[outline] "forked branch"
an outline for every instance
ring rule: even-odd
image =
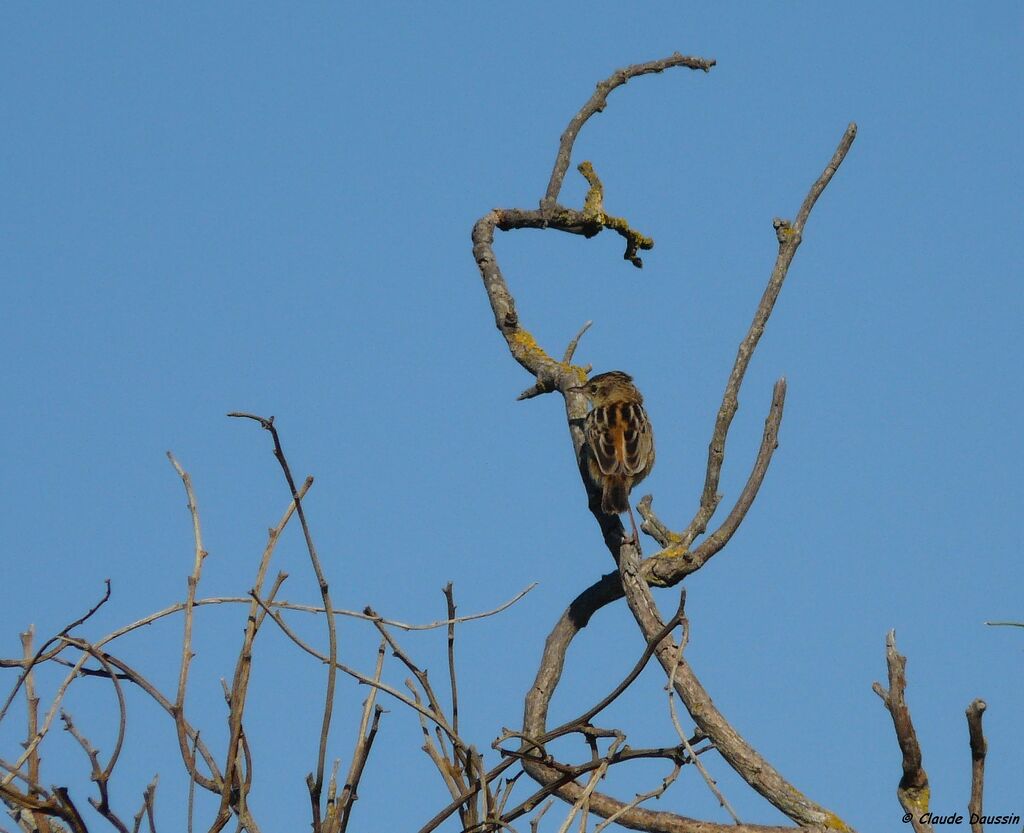
[[[905,697],[906,679],[906,657],[896,651],[895,631],[891,630],[886,637],[886,654],[889,688],[885,688],[876,681],[872,687],[876,694],[881,698],[893,721],[896,737],[902,753],[903,774],[897,789],[897,797],[901,805],[910,816],[914,833],[932,833],[934,827],[927,821],[930,793],[927,775],[923,767],[921,751]]]
[[[321,826],[321,798],[323,788],[327,745],[333,710],[336,681],[338,648],[335,617],[326,615],[329,646],[327,684],[318,750],[315,776],[311,774],[306,778],[309,789],[314,831],[319,831]],[[311,533],[302,504],[301,498],[283,450],[273,417],[267,418],[244,412],[230,412],[229,417],[250,419],[257,422],[273,436],[274,454],[283,471],[294,502],[325,610],[333,610],[329,588]]]
[[[674,533],[653,514],[650,497],[643,500],[644,529],[661,543],[663,551],[639,565],[636,550],[625,542],[620,518],[605,514],[584,464],[582,424],[587,402],[573,390],[584,371],[571,363],[577,336],[562,362],[555,361],[522,326],[513,298],[493,253],[493,229],[543,228],[590,236],[607,227],[602,183],[588,162],[579,167],[591,186],[581,212],[565,208],[556,202],[577,134],[589,117],[604,108],[608,92],[632,77],[678,65],[707,71],[715,62],[675,55],[663,60],[627,68],[601,84],[563,134],[541,213],[515,209],[495,209],[476,223],[473,234],[475,256],[499,331],[504,337],[513,358],[535,377],[535,385],[519,398],[557,390],[565,396],[568,426],[592,513],[600,525],[606,545],[615,559],[633,558],[629,576],[610,573],[574,600],[549,635],[537,677],[526,699],[523,729],[524,739],[545,737],[548,705],[559,680],[569,642],[599,608],[630,592],[630,605],[644,635],[667,671],[672,658],[670,637],[661,637],[665,627],[651,599],[647,584],[673,585],[698,568],[727,544],[746,515],[760,487],[777,444],[786,390],[784,379],[776,384],[761,446],[747,483],[726,519],[699,547],[691,551],[693,540],[704,532],[721,499],[718,490],[728,431],[738,406],[738,395],[746,370],[779,294],[812,207],[844,159],[856,135],[856,125],[848,126],[832,159],[810,189],[793,222],[775,219],[779,251],[769,281],[728,380],[711,439],[705,482],[697,514],[682,532]],[[730,765],[770,802],[807,829],[850,830],[838,818],[802,795],[749,746],[718,712],[682,658],[677,659],[675,686],[701,730],[708,734]],[[705,823],[668,813],[655,813],[625,804],[565,778],[565,770],[551,764],[539,750],[527,755],[531,743],[523,740],[524,769],[548,789],[557,783],[557,794],[573,806],[584,798],[591,810],[607,818],[614,815],[623,826],[659,831],[706,830]]]

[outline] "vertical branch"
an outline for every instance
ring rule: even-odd
[[[833,156],[806,196],[793,223],[777,218],[774,222],[779,248],[775,264],[746,336],[741,341],[733,367],[729,375],[709,445],[705,481],[697,512],[681,535],[681,546],[688,547],[696,537],[704,532],[721,499],[718,490],[728,432],[739,406],[738,393],[748,366],[780,293],[791,263],[802,240],[802,232],[813,206],[844,160],[856,136],[856,124],[850,123]]]
[[[456,608],[453,596],[453,584],[449,581],[443,589],[446,598],[448,623],[447,632],[447,647],[452,709],[452,728],[454,733],[458,735],[459,727],[459,714],[457,684],[454,649],[455,623]]]
[[[966,710],[966,715],[969,731],[970,745],[972,761],[972,776],[971,791],[968,807],[970,815],[972,833],[983,833],[983,826],[980,820],[983,813],[983,796],[985,760],[987,753],[987,743],[982,730],[982,716],[988,705],[982,699],[975,699]]]
[[[194,767],[189,770],[189,781],[187,805],[187,833],[193,833],[194,807],[196,781]],[[192,752],[192,760],[195,760],[197,746],[199,739],[199,733],[197,729],[193,739]]]
[[[26,744],[32,744],[38,733],[38,716],[39,698],[35,690],[35,677],[31,670],[33,655],[34,626],[30,625],[26,631],[19,634],[27,670],[24,675],[24,682],[26,703],[27,729]],[[28,796],[37,796],[40,782],[40,757],[36,746],[31,746],[28,761]],[[34,823],[39,831],[47,831],[51,829],[46,816],[39,812],[33,811]]]
[[[358,786],[374,741],[383,709],[375,704],[377,688],[372,684],[364,704],[360,724],[349,770],[338,807],[339,822],[337,828],[338,833],[346,833],[354,803],[358,798]],[[373,679],[375,684],[379,684],[382,672],[385,652],[386,641],[382,639],[378,649],[378,655]],[[371,710],[374,715],[370,724]]]
[[[245,785],[240,785],[238,774],[239,749],[244,742],[243,721],[252,661],[252,647],[258,630],[266,616],[266,607],[262,607],[257,603],[271,552],[276,541],[275,528],[271,530],[270,539],[259,569],[256,583],[251,593],[254,600],[250,604],[250,610],[242,645],[236,665],[232,688],[224,692],[228,708],[229,740],[218,817],[226,823],[230,816],[229,806],[236,804],[243,809],[248,790]],[[270,606],[288,574],[278,574],[264,604]],[[290,507],[281,522],[281,529],[291,513]],[[251,767],[246,767],[247,782],[251,777]]]
[[[182,652],[176,698],[173,705],[173,712],[181,754],[191,769],[195,769],[195,760],[190,758],[188,738],[184,717],[184,707],[189,669],[191,661],[194,655],[191,649],[193,618],[193,612],[197,587],[200,579],[202,567],[207,554],[203,547],[200,519],[197,505],[190,476],[181,466],[170,451],[167,456],[184,485],[188,501],[187,505],[192,519],[194,546],[194,559],[193,570],[188,579],[188,588],[184,611],[184,626]]]
[[[310,794],[314,833],[319,833],[321,817],[320,802],[323,788],[326,750],[332,715],[337,669],[337,639],[335,618],[330,612],[334,610],[327,581],[318,556],[305,515],[299,493],[286,458],[272,417],[268,419],[247,413],[233,412],[227,416],[255,420],[272,435],[275,455],[286,478],[300,522],[313,569],[317,580],[325,610],[329,643],[327,687],[319,743],[315,778],[310,774],[306,781]]]
[[[671,721],[683,746],[689,755],[689,759],[697,768],[709,789],[718,801],[720,806],[726,810],[736,824],[742,824],[741,820],[697,755],[680,723],[674,701],[674,691],[677,674],[687,639],[688,622],[684,621],[684,631],[677,652],[677,658],[673,665],[666,687]]]
[[[147,822],[150,833],[156,833],[155,820],[155,793],[157,786],[159,777],[157,774],[150,783],[146,787],[143,794],[143,803],[134,820],[133,833],[138,833],[143,817],[147,818]]]
[[[229,700],[229,734],[228,755],[226,764],[224,798],[228,796],[233,788],[236,758],[242,730],[242,717],[244,713],[252,662],[252,650],[256,635],[266,616],[266,606],[261,607],[257,600],[261,594],[272,554],[283,530],[301,500],[306,495],[314,480],[309,477],[285,511],[277,525],[269,530],[268,541],[261,558],[253,588],[250,592],[251,600],[243,642],[236,664]],[[266,600],[267,606],[271,603],[287,575],[280,572]],[[226,801],[222,806],[222,812],[226,805]]]
[[[896,651],[895,630],[890,630],[886,639],[886,652],[889,688],[885,689],[880,683],[875,682],[872,687],[890,713],[903,758],[903,774],[897,789],[897,796],[901,805],[910,816],[915,833],[933,833],[932,825],[924,820],[929,809],[930,790],[927,775],[923,767],[921,751],[905,697],[906,679],[906,657]]]

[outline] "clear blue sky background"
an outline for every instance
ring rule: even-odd
[[[988,811],[1022,814],[1024,633],[984,627],[985,619],[1024,619],[1021,589],[1021,13],[1018,3],[700,4],[528,4],[372,4],[5,5],[0,12],[2,371],[3,600],[0,654],[19,654],[17,633],[31,623],[48,636],[90,606],[111,576],[114,598],[84,631],[94,637],[183,597],[193,548],[182,486],[163,454],[171,448],[194,477],[209,553],[199,595],[244,595],[287,493],[265,432],[224,417],[235,408],[276,416],[296,475],[317,475],[307,507],[338,605],[420,622],[443,617],[442,584],[454,579],[461,613],[488,609],[535,580],[540,586],[505,615],[463,627],[458,644],[464,733],[484,749],[504,726],[516,727],[546,633],[571,598],[612,566],[583,498],[558,398],[513,401],[530,382],[497,335],[468,243],[472,222],[493,205],[535,207],[546,186],[559,133],[599,80],[617,67],[679,51],[718,59],[710,75],[678,70],[629,83],[581,133],[573,161],[592,159],[606,185],[606,206],[656,238],[641,272],[621,260],[621,240],[523,232],[499,237],[497,249],[526,326],[553,352],[593,318],[577,357],[597,370],[628,369],[643,387],[658,439],[659,463],[647,484],[663,519],[679,528],[696,507],[711,426],[727,373],[776,254],[772,216],[792,216],[851,119],[861,126],[853,151],[817,207],[743,391],[722,481],[728,504],[746,477],[776,377],[790,381],[781,443],[758,502],[729,548],[688,581],[692,664],[724,713],[797,786],[863,831],[899,830],[899,748],[871,681],[885,679],[884,634],[894,626],[909,661],[909,696],[938,813],[965,809],[970,765],[963,709],[978,695],[988,700]],[[264,831],[305,830],[309,814],[303,779],[314,763],[324,673],[268,626],[258,641],[248,727],[257,759],[252,808]],[[388,705],[353,825],[360,830],[414,830],[448,800],[410,713]],[[156,770],[161,830],[184,830],[186,786],[169,720],[138,695],[130,700],[131,729],[112,800],[129,817]],[[643,647],[623,605],[602,611],[574,645],[551,720],[569,718],[616,684]],[[230,676],[245,614],[240,607],[201,610],[188,711],[214,749],[225,740],[220,676]],[[673,743],[660,670],[653,666],[600,723],[626,728],[633,745]],[[170,692],[177,676],[182,622],[174,618],[123,641],[118,650]],[[89,679],[75,684],[66,706],[105,754],[111,749],[113,701],[108,685]],[[87,764],[57,730],[43,747],[46,783],[71,783],[85,805]],[[273,565],[289,572],[284,598],[319,600],[297,527],[284,538]],[[347,761],[363,688],[341,679],[330,755]],[[745,821],[783,821],[711,755],[708,765]],[[657,806],[726,821],[692,771]],[[365,622],[341,621],[343,659],[369,670],[376,642]],[[407,649],[444,679],[442,633],[404,637]],[[660,781],[665,766],[638,766],[607,785],[627,797]],[[0,726],[3,758],[16,757],[21,720]],[[571,171],[562,198],[579,205],[584,183]],[[325,645],[322,627],[296,619],[305,634]],[[405,674],[392,662],[385,676],[399,686]]]

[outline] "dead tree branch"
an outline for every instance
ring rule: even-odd
[[[325,826],[327,833],[345,833],[349,823],[354,803],[358,798],[358,787],[372,748],[379,726],[379,722],[384,709],[375,703],[377,691],[377,687],[371,687],[364,704],[360,723],[348,773],[336,811],[337,823],[333,828],[330,823],[330,814],[328,814],[328,822]],[[373,679],[379,684],[383,668],[385,643],[383,639],[378,649],[377,662]]]
[[[856,125],[850,124],[827,167],[811,187],[793,222],[778,219],[774,221],[779,250],[769,281],[729,378],[712,435],[705,481],[697,514],[682,533],[674,533],[654,516],[649,497],[643,503],[644,529],[663,546],[663,552],[631,568],[631,576],[610,574],[577,597],[549,635],[535,683],[526,697],[523,734],[527,738],[545,737],[547,706],[558,682],[568,645],[597,609],[629,592],[630,606],[649,645],[665,630],[647,588],[648,583],[670,586],[697,569],[728,543],[755,499],[777,444],[785,395],[785,380],[776,383],[759,453],[744,489],[721,526],[693,551],[689,548],[696,536],[704,532],[721,499],[718,490],[728,430],[738,407],[738,392],[753,353],[777,299],[812,208],[845,157],[856,135]],[[541,212],[495,209],[476,222],[473,233],[474,253],[496,322],[513,357],[537,380],[521,398],[557,390],[565,396],[569,429],[591,510],[600,526],[607,547],[617,561],[638,554],[632,547],[621,547],[626,537],[619,518],[603,514],[598,495],[584,469],[581,422],[587,408],[584,399],[572,389],[584,375],[582,369],[570,364],[578,336],[560,363],[552,358],[521,325],[516,305],[493,252],[493,229],[547,228],[590,236],[607,227],[602,184],[589,162],[579,167],[591,186],[580,213],[556,204],[576,136],[590,115],[603,109],[608,91],[634,76],[678,65],[707,71],[715,62],[678,56],[625,69],[603,82],[564,132]],[[849,830],[839,819],[798,792],[740,737],[717,710],[681,657],[675,687],[700,728],[737,772],[777,807],[806,828]],[[614,814],[622,825],[647,830],[694,830],[704,823],[671,814],[631,808],[598,792],[586,794],[589,807],[606,818]],[[524,767],[542,786],[561,781],[559,769],[543,762],[540,750],[524,757]],[[570,780],[558,788],[559,797],[575,805],[587,789]],[[658,639],[655,653],[668,672],[673,642],[667,634]],[[622,231],[630,239],[627,223]]]
[[[335,617],[326,615],[329,646],[328,674],[315,777],[311,774],[306,778],[309,789],[314,831],[319,831],[321,822],[321,802],[328,737],[331,723],[336,681],[338,648]],[[274,454],[282,469],[292,496],[303,532],[312,567],[319,587],[325,610],[333,610],[328,584],[319,559],[304,512],[300,496],[283,450],[273,417],[267,418],[244,412],[232,412],[227,416],[254,420],[272,435],[274,446]]]
[[[982,730],[982,715],[988,707],[984,700],[976,699],[966,708],[966,718],[968,723],[972,765],[971,791],[968,806],[971,822],[972,833],[983,833],[983,826],[980,820],[983,814],[983,802],[985,759],[987,754],[987,743]]]
[[[194,655],[191,648],[194,602],[203,564],[207,554],[203,546],[199,512],[190,476],[183,469],[171,452],[167,452],[168,459],[183,482],[188,501],[187,505],[192,519],[194,546],[193,570],[188,579],[187,597],[184,606],[184,628],[181,659],[177,692],[171,712],[176,725],[180,753],[190,772],[196,772],[196,780],[209,790],[216,785],[206,779],[201,779],[196,771],[195,762],[189,758],[189,735],[186,728],[184,706],[189,668]]]
[[[889,688],[885,689],[880,683],[875,682],[872,687],[876,694],[881,698],[893,721],[896,737],[903,756],[903,775],[897,788],[897,797],[901,805],[910,816],[915,833],[932,833],[934,827],[925,819],[929,809],[930,792],[927,775],[923,767],[921,751],[905,697],[906,679],[906,657],[896,651],[895,631],[891,630],[886,637],[886,653]]]
[[[556,203],[570,162],[573,145],[582,127],[595,113],[602,112],[606,105],[608,95],[616,88],[627,83],[630,79],[653,73],[660,73],[667,69],[680,66],[707,72],[716,64],[715,60],[684,56],[676,52],[667,58],[629,66],[614,73],[608,78],[598,83],[593,95],[573,117],[561,136],[554,166],[541,208],[552,206]]]

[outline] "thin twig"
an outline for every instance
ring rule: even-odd
[[[185,768],[202,788],[219,795],[221,791],[222,777],[214,757],[205,744],[199,737],[199,732],[182,718],[186,735],[200,755],[211,773],[209,778],[198,772],[195,758],[186,754],[182,756]],[[126,679],[138,686],[147,694],[165,711],[175,719],[174,704],[157,689],[150,681],[120,658],[105,652],[104,657],[112,666],[120,670],[119,679]],[[69,680],[80,672],[80,664],[76,664],[69,675]],[[94,671],[93,676],[107,676],[107,671],[98,672]],[[82,663],[89,655],[83,654]],[[99,647],[94,643],[93,648]]]
[[[334,608],[332,614],[369,621],[378,621],[388,626],[407,631],[425,631],[490,617],[499,614],[519,601],[538,585],[534,582],[494,609],[458,617],[453,620],[444,619],[422,624],[408,623],[375,614],[369,615],[363,611],[357,611]],[[187,605],[184,601],[166,607],[121,627],[93,643],[98,649],[120,637],[167,617],[183,611]],[[193,607],[223,604],[251,604],[252,596],[224,596],[195,599]],[[325,607],[275,600],[270,606],[276,609],[307,613],[316,615],[325,613]],[[0,659],[0,667],[20,667],[32,664],[22,659]],[[52,660],[65,648],[64,644],[38,658],[37,662]],[[59,641],[60,633],[47,642]]]
[[[538,833],[539,824],[542,818],[554,803],[554,799],[548,799],[540,808],[530,822],[531,829],[531,833]]]
[[[181,755],[186,762],[186,767],[195,770],[195,761],[188,758],[189,752],[188,734],[186,730],[184,707],[189,669],[193,657],[192,644],[193,611],[196,591],[200,580],[203,563],[207,555],[203,545],[199,512],[190,476],[181,466],[169,450],[166,455],[184,484],[193,528],[194,552],[193,570],[188,579],[187,597],[184,608],[184,622],[181,658],[177,691],[172,713],[174,718]]]
[[[114,826],[122,833],[128,833],[127,828],[123,822],[111,809],[109,801],[109,781],[122,749],[127,727],[127,714],[125,697],[119,681],[109,662],[103,653],[87,642],[66,636],[62,639],[97,659],[109,676],[117,698],[119,718],[118,731],[113,750],[105,768],[100,769],[98,752],[76,728],[69,715],[62,711],[61,716],[65,723],[65,727],[78,741],[83,748],[91,763],[92,769],[91,780],[95,781],[100,795],[99,800],[90,799],[90,804]]]
[[[451,739],[451,730],[442,715],[437,715],[382,681],[375,681],[370,677],[342,663],[337,663],[337,669],[354,678],[359,682],[381,690],[418,712],[437,724],[440,729]],[[292,642],[305,652],[325,663],[329,662],[328,657],[306,643],[292,630],[278,613],[266,607],[272,619]]]
[[[316,775],[310,790],[310,794],[314,833],[319,832],[321,811],[320,802],[323,785],[327,743],[331,722],[336,681],[338,649],[335,618],[327,615],[329,647],[329,659],[326,692],[317,758]],[[313,569],[317,580],[325,610],[333,610],[328,584],[319,559],[304,512],[301,500],[288,463],[283,451],[278,433],[272,417],[268,419],[250,413],[232,412],[229,417],[252,419],[272,434],[275,455],[285,476],[295,504]]]
[[[64,697],[71,684],[77,677],[89,654],[83,653],[56,691],[54,698],[42,722],[35,731],[34,735],[28,739],[24,745],[24,750],[5,776],[0,779],[0,788],[5,788],[12,782],[16,774],[26,762],[30,760],[49,730],[57,714]]]
[[[622,681],[607,695],[595,705],[577,717],[545,733],[540,740],[534,741],[530,744],[530,748],[540,747],[544,743],[571,732],[585,724],[609,705],[637,678],[647,664],[653,654],[655,645],[679,624],[682,613],[682,603],[685,598],[685,589],[681,596],[681,604],[676,614],[666,625],[662,632],[649,642],[640,658]],[[428,833],[441,823],[477,792],[475,787],[471,790],[458,796],[421,828],[420,833]],[[514,760],[507,758],[490,770],[484,778],[484,782],[491,782],[501,774]],[[520,733],[506,732],[491,745],[495,749],[502,741],[514,737],[523,737]]]
[[[228,707],[229,739],[225,763],[225,773],[218,816],[226,821],[229,817],[229,805],[245,801],[247,791],[238,788],[237,764],[239,747],[243,736],[243,720],[251,672],[253,643],[266,614],[256,602],[252,601],[241,648],[237,660],[231,689],[225,694]],[[293,500],[279,526],[271,530],[269,541],[258,568],[256,581],[251,592],[254,599],[259,597],[275,542],[297,503]],[[284,572],[278,574],[266,600],[266,604],[271,604],[286,577]],[[308,479],[303,489],[307,488],[312,483]],[[251,777],[251,768],[247,768],[247,777]]]
[[[790,265],[802,240],[802,232],[813,206],[845,158],[856,136],[856,125],[851,123],[845,132],[836,151],[804,199],[794,223],[779,219],[774,220],[779,247],[776,262],[749,329],[741,344],[728,379],[709,445],[707,469],[699,507],[691,522],[680,535],[678,543],[684,548],[688,548],[694,539],[704,532],[721,499],[718,490],[728,432],[738,407],[738,393],[748,366],[780,293]]]
[[[569,721],[545,733],[542,739],[546,742],[562,735],[588,722],[609,705],[632,684],[646,666],[657,647],[674,629],[684,621],[684,609],[686,594],[684,589],[680,595],[680,603],[675,614],[655,636],[649,640],[641,656],[627,675],[609,694],[592,707],[573,720]]]
[[[513,789],[520,776],[525,773],[521,770],[513,776],[509,778],[504,779],[504,784],[498,788],[499,795],[495,812],[498,817],[503,817],[507,803],[510,797]]]
[[[666,776],[658,787],[648,792],[636,794],[635,798],[596,826],[592,833],[600,833],[616,821],[627,812],[647,800],[660,798],[678,777],[681,771],[681,764],[677,762],[673,766],[673,770]]]
[[[589,805],[590,799],[597,785],[607,772],[611,760],[625,740],[625,736],[619,733],[610,746],[607,755],[600,758],[597,753],[596,742],[592,742],[593,757],[592,763],[597,765],[591,773],[587,783],[572,806],[558,833],[567,833],[569,827],[577,813],[589,814]],[[581,829],[585,831],[585,824]]]
[[[410,679],[405,682],[417,706],[418,716],[424,741],[422,749],[438,770],[449,792],[454,798],[464,794],[460,776],[452,762],[447,759],[443,741],[443,736],[439,735],[437,745],[432,738],[426,718],[430,713],[422,704],[418,691]],[[461,801],[458,807],[463,828],[468,825],[466,814],[469,810],[468,803],[464,808]],[[471,797],[476,795],[476,788],[465,793]]]
[[[137,833],[140,829],[143,817],[147,818],[148,826],[151,833],[156,833],[154,815],[155,793],[159,778],[157,774],[143,791],[143,803],[135,817],[133,826],[132,833]]]
[[[447,631],[447,651],[451,697],[451,722],[454,733],[458,734],[459,728],[459,716],[457,682],[455,666],[454,641],[455,637],[455,626],[454,622],[456,607],[454,602],[452,582],[448,582],[443,589],[446,601],[449,625]]]
[[[338,833],[346,833],[354,803],[358,798],[358,787],[374,741],[383,709],[375,704],[377,688],[372,686],[364,703],[355,747],[353,751],[351,763],[338,807],[339,820]],[[378,648],[377,660],[373,680],[377,683],[381,681],[386,643],[383,638]],[[370,720],[371,710],[373,715],[371,724]]]
[[[189,782],[187,806],[187,833],[193,833],[194,809],[195,793],[196,781],[193,770],[189,770]],[[198,729],[194,735],[191,756],[192,760],[195,760],[196,752],[196,748],[199,738]]]
[[[680,656],[672,639],[667,637],[657,646],[656,655],[667,676],[675,670],[674,687],[700,731],[710,740],[721,755],[744,780],[778,809],[798,824],[807,827],[831,827],[850,830],[833,813],[810,799],[789,782],[755,749],[747,742],[716,707],[684,657]],[[638,554],[634,546],[623,546],[620,556],[620,571],[623,588],[631,613],[644,634],[654,634],[664,626],[648,586],[640,575]],[[638,810],[647,814],[649,827],[651,822],[663,829],[656,819],[664,814]],[[669,827],[670,819],[664,819],[665,827]]]
[[[53,652],[47,653],[46,649],[76,627],[82,624],[98,611],[101,606],[110,598],[111,590],[111,584],[110,579],[105,579],[105,591],[103,597],[87,612],[70,623],[43,644],[30,660],[26,660],[24,657],[18,660],[8,660],[0,659],[0,667],[22,667],[23,671],[0,711],[0,721],[2,721],[10,705],[27,675],[35,665],[41,661],[45,661],[57,655],[63,648],[60,644]]]
[[[568,345],[563,357],[563,363],[570,364],[573,358],[579,342],[582,337],[593,324],[593,320],[589,320],[584,323],[580,329],[572,339]]]
[[[418,667],[396,641],[394,637],[380,621],[375,620],[374,623],[394,654],[413,674],[424,691],[430,706],[431,718],[435,723],[443,729],[455,748],[462,752],[465,757],[470,751],[467,746],[444,717],[444,712],[439,700],[430,683],[427,671]],[[372,609],[367,607],[366,612],[372,615]]]
[[[68,636],[63,636],[62,640],[95,658],[103,668],[110,679],[117,699],[119,717],[118,730],[113,750],[105,767],[96,774],[102,783],[104,792],[107,783],[119,758],[126,734],[127,724],[127,711],[126,700],[119,680],[105,654],[86,641]]]
[[[447,650],[451,703],[451,723],[454,734],[459,736],[459,705],[454,646],[455,634],[455,606],[452,583],[448,582],[443,590],[446,600],[447,615],[450,623],[447,630]],[[471,759],[463,754],[462,762],[468,776],[471,765]],[[458,761],[459,750],[456,746],[453,750],[453,754]],[[487,782],[483,782],[484,791],[486,799]],[[483,818],[487,818],[486,807]],[[480,771],[483,772],[481,764]]]
[[[598,85],[593,95],[573,117],[562,134],[554,165],[545,196],[542,202],[542,207],[552,207],[557,201],[564,177],[570,163],[572,148],[578,134],[585,123],[596,113],[603,111],[610,92],[634,78],[642,75],[661,72],[669,68],[683,66],[691,69],[707,71],[716,64],[715,60],[684,56],[677,52],[667,58],[634,65],[618,70]]]
[[[697,547],[690,556],[696,565],[702,565],[715,554],[723,549],[739,527],[756,498],[778,444],[778,435],[782,419],[787,387],[786,381],[783,377],[776,382],[768,415],[765,420],[765,425],[760,447],[749,477],[733,508],[720,526]]]
[[[677,651],[677,660],[669,677],[667,688],[669,710],[672,723],[682,743],[689,755],[689,760],[695,765],[709,789],[736,824],[742,824],[741,820],[703,764],[695,753],[680,723],[674,701],[674,691],[677,673],[685,645],[688,626],[684,624],[684,634]]]

